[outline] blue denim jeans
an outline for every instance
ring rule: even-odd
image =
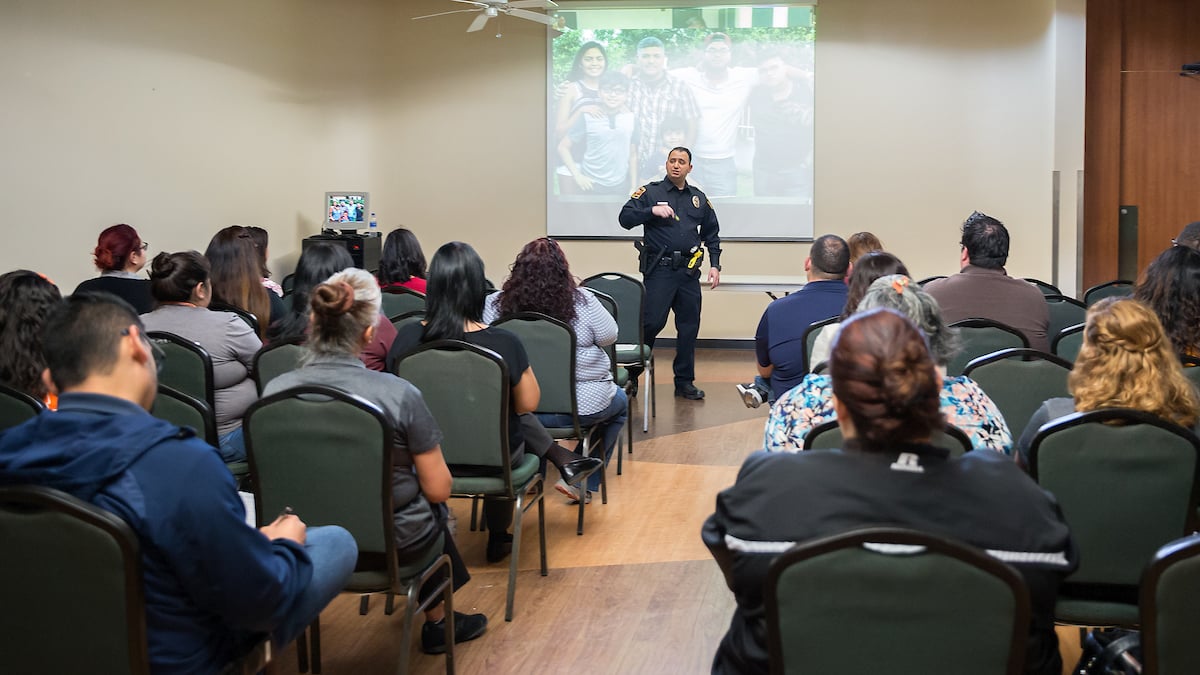
[[[247,455],[245,447],[243,428],[240,425],[237,429],[219,437],[219,452],[222,458],[225,463],[241,462],[246,460]]]
[[[602,438],[604,449],[603,457],[606,465],[615,449],[620,437],[622,429],[628,418],[628,399],[624,391],[618,388],[610,404],[600,412],[578,416],[582,427],[595,427],[595,433]],[[546,428],[569,426],[572,422],[570,414],[537,414],[538,418]],[[591,491],[599,490],[600,479],[599,472],[591,475],[588,479],[587,489]],[[590,453],[595,456],[595,450]]]
[[[305,550],[312,562],[313,573],[311,581],[288,614],[272,633],[272,641],[276,648],[282,648],[297,638],[320,613],[342,590],[353,572],[357,558],[357,545],[352,535],[339,525],[308,528],[306,536]]]

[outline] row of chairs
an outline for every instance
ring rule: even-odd
[[[1120,297],[1132,295],[1136,286],[1135,282],[1123,279],[1119,279],[1095,285],[1084,291],[1082,304],[1087,307],[1106,297]],[[1033,284],[1047,297],[1064,297],[1060,289],[1052,284],[1033,278],[1024,278],[1023,280]],[[947,278],[946,274],[926,277],[916,283],[922,286],[931,281]]]

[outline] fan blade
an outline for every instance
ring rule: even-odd
[[[461,10],[455,10],[438,13],[427,15],[413,17],[413,20],[424,19],[457,13],[473,12],[477,12],[481,10],[475,9],[465,9]]]
[[[456,2],[473,5],[481,9],[488,7],[488,4],[485,2],[481,2],[477,0],[451,0],[452,2]]]
[[[504,9],[503,11],[507,14],[521,18],[538,22],[552,27],[556,22],[556,18],[542,14],[521,9]]]
[[[559,6],[554,2],[550,0],[515,0],[507,3],[508,8],[539,8],[548,10],[555,9]]]
[[[481,13],[471,23],[466,32],[475,32],[481,30],[490,18],[486,13]]]

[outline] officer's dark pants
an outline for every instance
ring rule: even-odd
[[[699,268],[690,270],[685,267],[673,271],[669,266],[654,266],[644,277],[646,296],[643,318],[644,335],[647,345],[653,347],[655,339],[666,324],[669,311],[674,310],[677,335],[676,355],[673,362],[675,388],[694,382],[694,360],[695,344],[700,325],[701,295],[699,280]]]

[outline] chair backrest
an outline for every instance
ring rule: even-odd
[[[251,376],[255,383],[260,396],[269,382],[279,375],[297,369],[305,351],[303,344],[305,337],[297,337],[290,340],[275,342],[264,346],[253,356]]]
[[[1073,364],[1057,356],[1031,349],[1007,349],[974,359],[965,368],[963,374],[976,382],[998,407],[1014,437],[1020,434],[1043,401],[1050,398],[1071,396],[1066,382]]]
[[[0,431],[16,426],[40,414],[44,409],[42,403],[28,394],[0,383]]]
[[[619,325],[619,308],[614,298],[605,293],[594,289],[589,289],[594,296]],[[617,370],[616,344],[614,343],[602,348],[608,356],[615,383],[618,377]]]
[[[1084,324],[1083,322],[1064,328],[1052,338],[1051,351],[1056,355],[1063,359],[1073,363],[1076,359],[1082,345]]]
[[[1097,301],[1106,297],[1119,296],[1128,296],[1133,294],[1136,285],[1135,282],[1127,280],[1115,280],[1093,286],[1085,291],[1083,299],[1084,304],[1089,307]]]
[[[840,321],[840,317],[832,317],[814,322],[807,327],[802,334],[802,338],[804,342],[804,351],[802,365],[805,372],[809,372],[818,364],[812,363],[812,354],[817,337],[824,328],[829,325]]]
[[[1049,315],[1049,321],[1047,331],[1047,335],[1052,338],[1057,335],[1064,329],[1084,322],[1086,317],[1086,305],[1079,300],[1061,295],[1045,295]]]
[[[928,283],[934,281],[947,278],[947,275],[936,275],[934,276],[927,277],[917,282],[919,286],[923,286]]]
[[[1200,604],[1195,599],[1200,596],[1200,535],[1193,535],[1164,546],[1158,550],[1143,577],[1140,591],[1141,643],[1145,675],[1188,675],[1200,672],[1200,650],[1196,649],[1194,643],[1196,628],[1200,623]]]
[[[150,673],[146,645],[143,586],[138,539],[129,526],[119,517],[58,490],[37,486],[0,487],[0,539],[3,543],[0,606],[11,619],[0,634],[0,658],[5,672],[88,673]]]
[[[295,274],[293,273],[284,276],[280,283],[280,285],[283,291],[283,298],[288,296],[294,291]]]
[[[1024,278],[1023,280],[1035,285],[1045,296],[1062,296],[1061,291],[1055,285],[1033,278]]]
[[[522,342],[541,391],[541,396],[536,413],[570,414],[576,417],[574,425],[578,436],[575,363],[576,357],[576,344],[574,332],[567,324],[549,316],[534,312],[522,312],[504,317],[493,325],[514,333]]]
[[[149,331],[146,336],[161,349],[165,356],[162,368],[158,375],[158,382],[187,395],[204,401],[211,406],[215,405],[213,367],[211,357],[205,349],[195,342],[169,332]]]
[[[812,428],[804,438],[804,449],[838,449],[844,446],[844,438],[836,420],[830,420]],[[930,441],[932,445],[948,450],[952,456],[960,456],[972,450],[972,446],[969,436],[959,428],[947,423],[943,429],[934,431]]]
[[[259,334],[259,321],[255,315],[241,308],[223,303],[214,303],[210,306],[210,310],[231,313],[236,315],[246,323],[256,335]]]
[[[981,356],[1005,349],[1014,348],[1029,348],[1028,340],[1021,332],[1002,323],[982,318],[970,318],[950,324],[950,326],[958,329],[962,342],[962,349],[946,366],[947,375],[959,375],[970,361]]]
[[[219,446],[219,439],[214,411],[207,403],[159,383],[156,397],[150,412],[153,416],[179,426],[191,427],[199,437],[215,447]]]
[[[629,344],[639,345],[644,344],[643,326],[642,321],[645,290],[642,282],[633,277],[619,273],[602,273],[585,278],[581,285],[608,295],[616,302],[619,312],[615,314],[618,324],[618,343]]]
[[[381,294],[381,312],[390,320],[405,314],[417,311],[424,312],[426,307],[426,299],[424,294],[404,287],[390,287],[383,290]]]
[[[406,312],[394,317],[390,317],[390,320],[396,330],[399,331],[408,324],[415,322],[419,323],[425,319],[425,310],[413,310],[415,311]]]
[[[1019,572],[977,549],[944,537],[896,528],[876,528],[855,531],[795,546],[774,560],[767,574],[765,597],[767,641],[772,673],[887,673],[891,675],[942,673],[1014,675],[1024,672],[1024,655],[1030,620],[1029,593]],[[930,645],[930,636],[938,636],[936,646]]]
[[[1197,476],[1200,471],[1200,442],[1192,432],[1144,412],[1124,409],[1104,409],[1069,415],[1043,426],[1032,441],[1030,452],[1030,473],[1040,485],[1055,495],[1080,551],[1080,566],[1066,581],[1070,583],[1136,587],[1145,567],[1159,547],[1189,532],[1194,520],[1197,501]]]
[[[397,362],[395,374],[408,381],[419,390],[443,433],[442,452],[448,465],[474,467],[504,475],[511,487],[511,475],[508,424],[511,387],[506,363],[493,351],[458,340],[436,340],[424,344],[401,356]]]
[[[356,539],[360,555],[371,554],[392,561],[391,568],[395,570],[392,497],[392,470],[393,429],[380,409],[360,397],[327,386],[305,385],[278,392],[254,403],[247,411],[243,423],[251,478],[256,487],[255,503],[259,525],[270,523],[288,505],[310,526],[339,525],[347,529]]]

